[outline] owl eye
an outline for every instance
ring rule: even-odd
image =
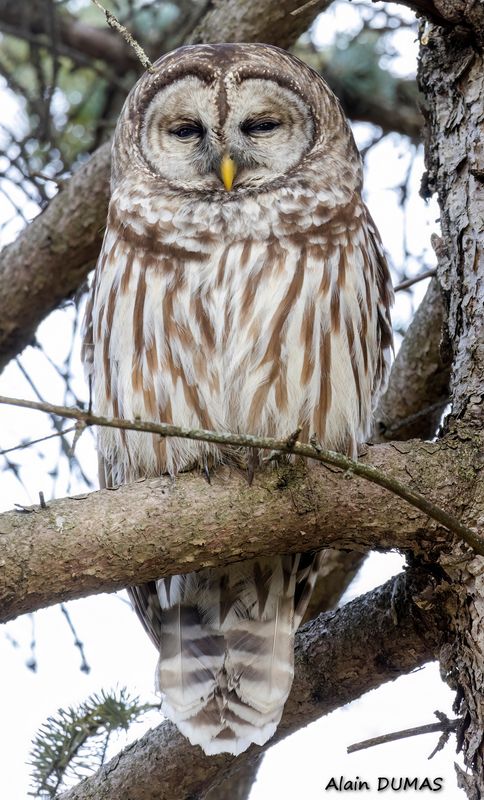
[[[243,132],[247,135],[251,135],[270,132],[279,127],[281,123],[275,120],[267,119],[268,120],[251,121],[249,120],[242,124],[241,128]]]
[[[195,124],[184,124],[175,128],[170,131],[173,135],[180,139],[187,139],[196,137],[201,138],[204,134],[204,129],[201,125]]]

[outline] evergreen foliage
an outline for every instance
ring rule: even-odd
[[[48,718],[40,728],[34,738],[31,753],[32,781],[33,787],[29,795],[44,800],[54,797],[63,784],[72,779],[79,780],[96,771],[104,762],[111,735],[117,730],[127,730],[131,723],[138,721],[153,706],[149,704],[142,704],[137,697],[132,697],[125,687],[118,690],[104,691],[92,695],[77,707],[60,708],[55,715]]]

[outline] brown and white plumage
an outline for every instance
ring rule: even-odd
[[[153,73],[146,73],[131,91],[118,122],[113,149],[112,193],[106,231],[87,310],[84,355],[98,414],[167,422],[187,426],[282,437],[301,425],[303,441],[314,433],[327,447],[355,455],[357,443],[367,436],[373,408],[387,375],[391,343],[389,275],[377,231],[361,197],[362,171],[354,141],[336,98],[317,74],[286,52],[264,45],[204,45],[182,48],[158,60]],[[190,739],[208,752],[242,752],[252,741],[262,744],[274,733],[291,685],[293,673],[293,637],[318,572],[318,554],[262,559],[157,581],[131,590],[134,606],[160,653],[157,677],[166,713]],[[98,438],[107,484],[121,484],[145,475],[174,474],[197,464],[222,462],[231,456],[214,445],[104,428]],[[238,169],[230,192],[224,188],[220,175],[222,157],[230,157]]]

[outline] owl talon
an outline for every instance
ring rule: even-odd
[[[204,477],[209,485],[211,485],[211,479],[210,472],[207,461],[205,458],[202,469]]]
[[[247,478],[248,485],[251,486],[253,481],[255,472],[255,468],[258,457],[258,449],[252,447],[250,453],[248,457]]]
[[[279,461],[282,455],[280,451],[279,451],[274,450],[270,451],[268,455],[262,459],[262,464],[264,465],[275,462]]]

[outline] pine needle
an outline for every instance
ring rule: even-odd
[[[103,690],[100,694],[93,694],[77,708],[60,709],[41,726],[34,739],[30,756],[31,776],[33,787],[28,795],[39,798],[53,798],[68,777],[80,780],[98,769],[104,762],[109,738],[114,731],[127,730],[132,722],[139,720],[141,716],[154,706],[147,704],[140,704],[137,697],[131,697],[125,687],[120,690],[109,692]]]

